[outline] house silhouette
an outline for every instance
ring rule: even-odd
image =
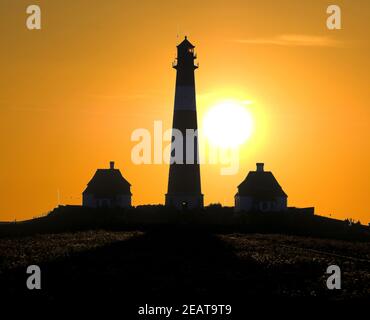
[[[235,212],[242,211],[285,211],[287,208],[287,195],[277,181],[271,171],[264,171],[264,163],[257,163],[256,171],[250,171],[245,179],[238,187],[238,191],[235,197]]]
[[[119,169],[114,169],[114,162],[111,160],[109,169],[98,169],[88,184],[82,195],[83,199],[83,206],[86,207],[97,208],[101,207],[114,208],[125,208],[131,206],[131,198],[132,194],[130,189],[131,185],[122,175]]]

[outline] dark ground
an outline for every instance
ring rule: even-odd
[[[61,311],[75,306],[86,311],[98,306],[106,310],[119,309],[120,319],[137,319],[138,308],[146,304],[157,306],[172,306],[180,308],[182,304],[232,304],[232,317],[219,317],[223,319],[244,319],[255,309],[259,313],[292,310],[292,306],[298,306],[306,314],[310,312],[316,317],[313,306],[330,303],[342,306],[370,301],[370,227],[359,224],[350,225],[346,222],[318,216],[301,214],[295,211],[280,213],[250,213],[234,214],[232,208],[208,207],[203,210],[175,212],[162,206],[147,206],[125,210],[111,209],[90,209],[77,206],[61,206],[52,211],[48,216],[24,222],[0,224],[0,298],[1,306],[16,302],[19,307],[31,304],[32,311],[36,306],[55,305],[55,310]],[[42,290],[26,290],[26,267],[33,264],[40,265],[42,273]],[[342,290],[328,290],[326,284],[326,268],[332,264],[339,265],[342,273]],[[164,319],[151,316],[138,319]],[[199,319],[194,315],[181,318]]]
[[[134,315],[140,305],[149,304],[163,305],[192,303],[233,304],[233,314],[246,312],[246,308],[255,307],[255,302],[276,301],[336,301],[345,302],[358,300],[365,301],[370,298],[370,242],[356,242],[274,234],[256,234],[226,233],[220,234],[183,227],[169,229],[163,228],[147,231],[106,231],[100,230],[71,233],[49,234],[0,239],[0,283],[2,302],[11,300],[32,302],[72,303],[78,301],[103,305],[107,302],[120,305],[121,311]],[[31,264],[40,265],[42,272],[42,291],[30,291],[26,289],[26,267]],[[332,264],[340,266],[342,273],[342,290],[327,290],[325,269]]]

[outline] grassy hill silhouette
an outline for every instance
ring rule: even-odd
[[[64,302],[83,301],[101,303],[105,301],[124,304],[124,310],[135,315],[138,305],[148,303],[172,303],[176,304],[193,303],[232,303],[242,314],[245,301],[278,301],[288,298],[300,299],[349,300],[366,299],[370,292],[370,240],[368,227],[358,225],[349,227],[345,222],[320,217],[288,215],[284,217],[258,214],[232,215],[232,208],[211,207],[201,211],[175,212],[160,206],[149,206],[130,210],[92,210],[79,207],[60,207],[45,217],[25,222],[2,224],[0,228],[0,283],[2,299],[22,301],[47,302],[60,301]],[[343,290],[329,291],[326,286],[326,268],[334,263],[344,267]],[[43,272],[42,291],[28,291],[25,286],[26,277],[25,268],[31,264],[38,264]]]

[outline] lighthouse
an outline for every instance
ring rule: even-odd
[[[173,131],[181,132],[183,139],[182,153],[180,157],[183,160],[178,162],[179,156],[175,157],[176,148],[173,148],[174,138],[172,140],[172,151],[171,156],[177,160],[170,164],[169,172],[168,189],[165,200],[166,206],[178,209],[191,209],[203,207],[203,195],[201,191],[200,169],[198,155],[198,138],[195,134],[191,140],[187,139],[187,131],[197,132],[197,121],[195,84],[195,77],[194,72],[198,67],[195,63],[196,56],[194,52],[194,47],[186,37],[177,47],[177,57],[173,65],[176,70],[176,82],[173,121]]]

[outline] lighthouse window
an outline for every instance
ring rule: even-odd
[[[194,48],[193,50],[192,48],[188,50],[191,54],[192,53],[194,52]]]

